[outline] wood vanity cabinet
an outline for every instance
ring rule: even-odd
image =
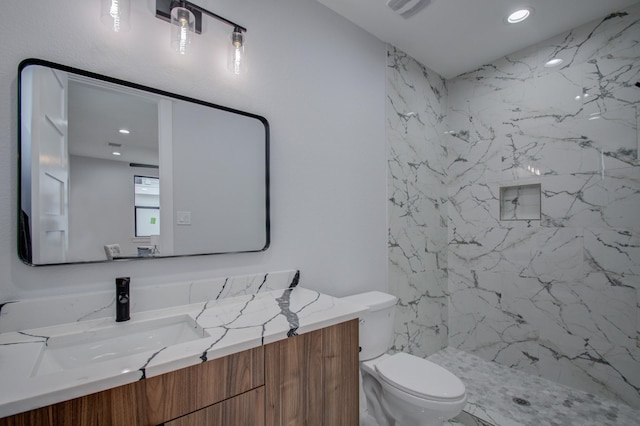
[[[0,426],[137,426],[201,426],[205,425],[240,426],[310,425],[345,426],[358,425],[359,408],[358,377],[358,319],[346,322],[197,365],[115,388],[0,419]]]
[[[270,344],[265,347],[266,426],[289,425],[293,426],[306,425],[347,426],[359,424],[359,389],[358,372],[359,366],[358,319],[322,329]]]

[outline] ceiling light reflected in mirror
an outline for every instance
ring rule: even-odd
[[[564,62],[562,59],[558,58],[554,58],[546,62],[544,66],[548,68],[553,67],[559,66],[560,65]]]
[[[517,10],[513,12],[508,16],[507,21],[509,23],[518,23],[522,22],[528,18],[531,14],[533,9],[529,8],[523,8]]]

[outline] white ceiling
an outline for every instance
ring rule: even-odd
[[[158,165],[158,97],[119,87],[98,81],[70,75],[69,83],[68,110],[69,153],[73,155],[117,161]],[[121,128],[130,130],[130,134],[125,135],[118,133]],[[121,156],[113,156],[113,151],[121,152]]]
[[[401,49],[445,78],[451,78],[489,63],[506,55],[530,46],[595,19],[601,18],[612,12],[625,9],[639,0],[432,0],[431,4],[409,19],[402,18],[386,6],[387,0],[317,0],[323,4],[379,38]],[[535,11],[530,18],[519,24],[506,24],[506,15],[521,6],[530,6]]]

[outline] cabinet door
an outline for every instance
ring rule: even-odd
[[[265,346],[266,425],[270,426],[275,425],[298,425],[357,426],[359,422],[358,345],[358,319],[343,323]]]
[[[264,387],[260,387],[253,390],[197,411],[172,421],[164,423],[164,426],[231,426],[235,425],[242,426],[264,426],[265,411],[264,407]]]
[[[268,426],[275,425],[307,426],[322,425],[322,408],[323,404],[322,379],[322,330],[300,335],[270,344],[265,349],[266,420]]]
[[[324,390],[323,422],[325,426],[344,425],[359,425],[359,341],[358,320],[354,320],[326,328],[322,330],[323,348],[323,377],[322,382]]]
[[[264,372],[263,347],[259,347],[133,383],[0,419],[0,426],[153,426],[179,417],[251,390],[264,384]]]
[[[0,419],[0,426],[127,426],[144,424],[144,413],[140,411],[142,407],[136,403],[140,398],[142,384],[139,382],[127,385],[77,398],[12,416]]]
[[[42,426],[54,426],[53,411],[51,406],[33,410],[12,416],[0,419],[0,426],[31,426],[35,425]]]

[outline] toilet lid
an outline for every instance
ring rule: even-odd
[[[395,387],[415,396],[427,399],[438,400],[460,399],[465,393],[465,386],[459,378],[447,370],[425,359],[404,353],[397,353],[376,364],[376,369],[382,380]]]

